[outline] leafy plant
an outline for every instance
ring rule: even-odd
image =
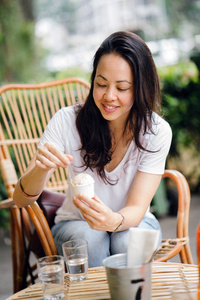
[[[195,190],[199,190],[200,184],[199,180],[200,174],[198,167],[200,163],[199,149],[200,145],[200,136],[199,132],[200,126],[200,107],[199,103],[200,95],[200,83],[199,70],[192,60],[187,62],[181,62],[179,65],[169,66],[159,69],[162,83],[162,100],[163,114],[165,118],[171,126],[173,134],[172,144],[168,158],[168,161],[173,160],[179,161],[179,168],[181,164],[181,172],[186,173],[184,169],[186,166],[180,163],[184,152],[190,153],[188,159],[193,160],[194,156],[197,162],[195,165],[188,173],[188,181],[195,176],[197,180],[190,186]]]
[[[163,95],[162,100],[163,112],[165,117],[170,124],[172,128],[173,132],[173,139],[171,151],[171,155],[179,155],[178,147],[181,142],[181,146],[187,147],[195,141],[196,145],[200,145],[200,139],[199,135],[200,121],[199,117],[200,113],[199,97],[200,97],[199,75],[197,67],[191,62],[183,63],[183,62],[178,65],[165,67],[159,71],[162,79],[162,91]]]

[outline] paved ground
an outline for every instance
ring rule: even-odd
[[[4,232],[0,229],[0,300],[4,300],[12,295],[12,271],[11,252],[10,241],[8,232]],[[195,263],[197,263],[196,248],[196,231],[198,224],[200,221],[200,195],[193,195],[192,197],[190,215],[190,223],[189,232],[191,245],[192,253]],[[163,217],[159,220],[162,228],[163,234],[163,238],[171,238],[176,237],[176,217],[170,217],[166,216],[168,217]],[[180,261],[178,256],[172,259],[175,263]]]

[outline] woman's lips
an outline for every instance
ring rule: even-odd
[[[105,104],[103,104],[103,107],[106,112],[110,113],[116,111],[118,107],[116,106],[109,105]]]

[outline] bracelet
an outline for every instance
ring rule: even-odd
[[[34,195],[30,195],[25,192],[22,186],[21,182],[21,178],[20,177],[19,184],[20,190],[23,195],[27,197],[35,197],[40,195],[38,194]]]
[[[122,229],[125,219],[124,215],[120,212],[117,213],[120,214],[122,216],[122,220],[115,230],[112,232],[117,232]]]

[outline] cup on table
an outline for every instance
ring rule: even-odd
[[[88,275],[88,255],[87,246],[88,242],[82,239],[75,239],[64,243],[62,246],[64,258],[65,258],[67,269],[69,276],[70,281],[79,281],[87,279]]]
[[[45,300],[53,300],[60,299],[64,298],[64,259],[62,256],[56,255],[52,255],[54,256],[48,256],[40,258],[37,260],[38,272],[38,276],[42,284],[42,288],[44,297]]]
[[[180,300],[178,299],[185,300],[197,300],[198,290],[197,284],[189,283],[185,282],[187,283],[179,284],[172,286],[171,291],[171,295],[173,300]]]
[[[127,300],[134,299],[147,300],[151,300],[151,262],[142,264],[141,265],[137,265],[133,267],[127,267],[127,256],[126,252],[121,254],[116,254],[106,258],[103,261],[103,265],[105,266],[111,297],[112,300]]]

